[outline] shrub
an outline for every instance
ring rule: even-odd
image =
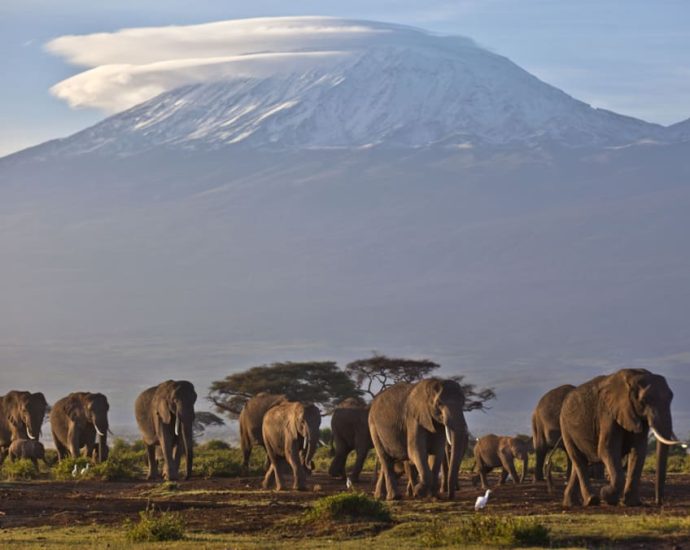
[[[125,453],[111,454],[107,461],[91,466],[85,476],[91,479],[99,479],[105,481],[126,480],[137,479],[142,476],[141,463],[141,458],[130,451]]]
[[[193,474],[204,478],[217,477],[230,477],[239,476],[241,472],[241,462],[234,457],[226,450],[220,451],[212,451],[198,452],[194,460],[193,467]]]
[[[3,479],[12,480],[25,480],[34,479],[39,476],[39,472],[30,459],[20,459],[15,461],[5,460],[0,471]]]
[[[479,514],[462,517],[456,525],[438,521],[432,523],[422,534],[420,542],[425,546],[430,547],[476,544],[482,545],[509,546],[548,546],[550,542],[549,529],[534,518],[506,516],[495,516]]]
[[[89,470],[91,467],[90,460],[85,457],[71,458],[68,457],[57,463],[52,469],[52,475],[55,480],[65,480],[78,479],[82,478],[80,473],[89,463]],[[73,475],[75,464],[77,469],[77,474]]]
[[[135,523],[129,520],[125,523],[126,531],[126,539],[130,542],[152,542],[180,540],[184,538],[184,524],[178,513],[158,511],[152,506],[144,510],[139,513],[139,521]]]
[[[215,439],[210,440],[203,444],[198,446],[197,449],[202,452],[207,450],[211,451],[230,450],[231,448],[229,444],[221,440]]]
[[[306,514],[307,521],[372,521],[389,523],[391,519],[389,508],[385,503],[374,499],[363,493],[341,493],[316,500],[311,509]]]

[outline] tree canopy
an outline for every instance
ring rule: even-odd
[[[359,396],[361,393],[351,378],[332,361],[323,361],[319,362],[281,362],[254,367],[242,372],[231,374],[222,380],[213,382],[210,389],[209,397],[219,411],[227,414],[231,417],[237,417],[248,399],[261,392],[286,395],[290,400],[314,403],[327,413],[331,411],[337,403],[346,398]]]
[[[211,412],[203,411],[196,411],[192,428],[194,437],[196,438],[201,436],[208,427],[217,426],[221,426],[225,424],[225,422],[222,418]]]

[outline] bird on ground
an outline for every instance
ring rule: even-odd
[[[346,479],[346,487],[348,490],[352,490],[353,488],[353,484],[349,476],[347,476]]]
[[[84,475],[89,469],[90,464],[88,462],[80,471],[80,475]]]
[[[76,477],[78,473],[78,465],[75,463],[71,473],[72,477]]]
[[[481,496],[477,497],[475,504],[475,511],[482,509],[487,505],[489,497],[491,490],[487,489],[487,490],[484,496]]]

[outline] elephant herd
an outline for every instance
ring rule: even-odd
[[[532,416],[532,440],[491,434],[478,439],[474,447],[475,473],[485,489],[489,471],[501,467],[501,484],[510,476],[515,483],[523,482],[528,469],[528,453],[536,453],[535,481],[550,481],[550,455],[557,448],[565,449],[568,459],[567,482],[562,503],[568,508],[579,502],[589,507],[603,500],[610,504],[639,505],[639,485],[650,430],[657,440],[655,496],[658,504],[663,500],[669,446],[679,444],[673,432],[670,406],[673,395],[664,377],[644,369],[624,369],[609,375],[599,376],[579,386],[565,385],[549,391],[539,401]],[[378,470],[374,494],[378,498],[399,499],[398,479],[404,471],[408,479],[407,494],[417,497],[444,494],[451,500],[457,492],[459,465],[467,449],[469,432],[464,415],[465,395],[458,382],[431,377],[414,383],[398,383],[379,393],[369,405],[358,399],[346,399],[332,411],[332,427],[330,476],[346,478],[348,487],[357,482],[369,451],[375,449]],[[292,474],[292,489],[304,490],[319,441],[321,414],[316,405],[289,400],[286,396],[261,393],[248,400],[239,416],[240,438],[244,469],[248,468],[252,446],[263,446],[268,459],[262,487],[283,490],[285,473]],[[135,416],[147,451],[148,479],[158,479],[156,454],[163,458],[163,477],[168,480],[177,480],[181,459],[185,457],[185,480],[191,476],[193,462],[193,427],[197,395],[191,382],[169,380],[143,391],[135,401]],[[57,401],[50,410],[50,426],[59,459],[78,456],[83,451],[97,462],[108,459],[108,399],[101,393],[75,392]],[[42,459],[44,451],[38,439],[48,405],[42,393],[12,391],[0,398],[0,461],[8,454],[14,458]],[[608,481],[595,496],[590,481],[593,465],[603,464]],[[347,456],[354,451],[357,456],[353,467],[346,473]],[[515,459],[523,462],[520,476],[515,469]]]

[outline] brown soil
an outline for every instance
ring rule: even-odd
[[[153,503],[158,509],[182,512],[188,529],[218,532],[251,533],[286,528],[285,520],[299,517],[315,498],[345,490],[344,483],[317,472],[310,480],[311,490],[306,492],[286,491],[280,493],[260,490],[260,477],[201,480],[197,479],[180,483],[169,492],[158,482],[100,482],[96,481],[50,482],[45,481],[0,483],[0,527],[64,526],[96,524],[121,524],[126,518],[135,519],[139,511]],[[509,484],[496,488],[491,497],[491,512],[501,514],[559,514],[563,512],[561,505],[562,482],[552,495],[547,494],[544,484],[527,483],[520,485]],[[470,512],[481,489],[472,486],[468,476],[462,476],[460,490],[454,502],[430,499],[404,500],[394,506],[398,512],[432,513],[436,510],[447,512]],[[664,512],[676,515],[687,515],[690,511],[690,475],[669,475]],[[653,479],[645,476],[642,491],[643,498],[648,505],[636,508],[601,506],[577,509],[577,513],[598,514],[640,514],[659,509],[653,505]],[[372,487],[371,476],[365,475],[358,488],[369,493]],[[288,529],[285,535],[299,536],[299,529]]]

